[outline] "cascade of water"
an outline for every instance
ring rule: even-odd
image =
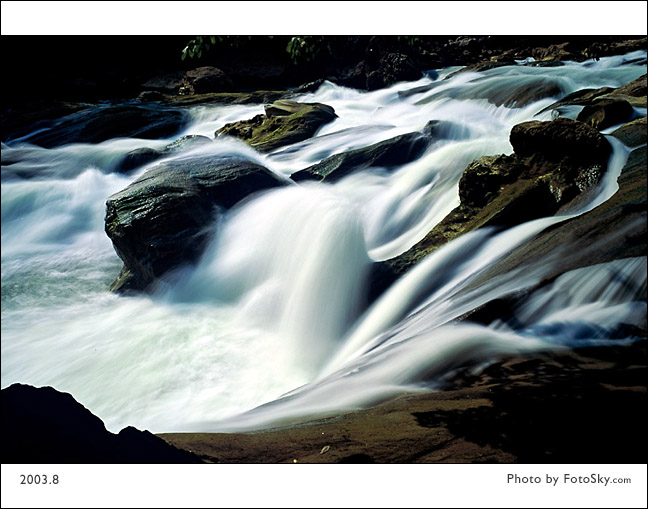
[[[326,82],[316,91],[297,98],[304,102],[321,102],[333,106],[339,116],[313,138],[263,156],[238,140],[224,139],[166,158],[234,155],[248,158],[286,177],[329,156],[422,129],[430,119],[447,122],[444,139],[436,139],[418,159],[396,168],[366,168],[331,184],[295,184],[254,197],[229,211],[217,226],[214,241],[197,265],[184,267],[155,296],[119,297],[106,292],[121,265],[104,231],[105,200],[146,171],[145,165],[130,175],[113,173],[119,160],[135,148],[162,149],[170,140],[113,139],[97,144],[74,144],[48,149],[29,144],[29,136],[2,145],[2,388],[16,382],[53,386],[73,394],[114,432],[130,424],[156,432],[255,428],[284,419],[368,405],[404,391],[428,388],[464,362],[478,363],[498,355],[569,345],[584,337],[605,340],[618,323],[641,327],[645,312],[645,258],[616,261],[609,265],[569,272],[516,307],[518,324],[458,325],[451,321],[495,298],[535,285],[547,273],[551,260],[474,285],[486,268],[548,226],[590,210],[612,196],[629,151],[611,136],[613,151],[607,174],[590,201],[566,216],[539,219],[502,232],[484,229],[466,235],[436,251],[397,282],[367,310],[365,300],[370,263],[396,256],[411,247],[458,204],[457,184],[465,167],[478,156],[512,152],[508,139],[511,126],[530,119],[549,120],[551,112],[535,115],[561,95],[585,88],[621,86],[645,73],[645,66],[628,63],[645,52],[552,68],[518,65],[450,76],[450,71],[373,92],[360,92]],[[183,133],[210,136],[226,123],[262,113],[262,105],[202,106],[189,109],[191,120]],[[518,108],[491,103],[523,84],[545,86],[549,93]]]

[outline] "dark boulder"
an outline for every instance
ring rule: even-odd
[[[543,159],[550,161],[559,161],[566,158],[570,158],[579,161],[583,164],[599,162],[610,154],[610,146],[603,136],[594,129],[581,122],[565,118],[558,118],[550,122],[534,121],[524,122],[513,127],[510,134],[510,142],[516,155],[523,158],[539,155]]]
[[[171,73],[155,76],[143,83],[142,88],[145,91],[150,91],[168,95],[177,95],[183,83],[185,73],[181,71],[176,71]]]
[[[265,115],[269,118],[287,116],[302,112],[308,112],[314,104],[301,103],[288,99],[281,99],[264,106]],[[318,103],[315,109],[329,114],[330,115],[335,115],[334,109],[330,106]]]
[[[645,116],[632,121],[617,129],[611,134],[627,146],[632,148],[647,144],[647,120]]]
[[[603,87],[596,89],[582,89],[569,94],[557,101],[541,110],[538,114],[555,109],[561,106],[571,105],[584,106],[591,103],[596,98],[610,93],[615,89],[611,87]]]
[[[423,258],[446,243],[464,234],[484,226],[509,227],[531,220],[552,215],[561,209],[569,207],[575,199],[593,188],[599,181],[606,167],[611,148],[608,142],[598,131],[583,123],[567,119],[560,118],[549,122],[527,122],[514,126],[510,135],[510,141],[514,149],[514,155],[485,156],[474,161],[467,167],[459,183],[460,206],[453,210],[418,243],[406,252],[394,258],[380,263],[385,266],[374,269],[375,280],[371,284],[372,291],[376,293],[385,288]]]
[[[616,98],[624,99],[629,102],[633,106],[646,108],[647,102],[647,75],[645,74],[630,82],[630,83],[611,92],[609,96]]]
[[[412,81],[420,79],[423,75],[421,70],[415,66],[411,59],[407,55],[400,53],[388,53],[380,59],[378,68],[365,70],[366,76],[366,90],[375,90],[386,87],[401,81]]]
[[[120,173],[127,173],[136,168],[143,166],[156,160],[163,156],[162,151],[146,147],[135,149],[127,153],[124,157],[118,164],[114,171]]]
[[[32,132],[43,129],[49,128],[68,116],[88,108],[88,105],[84,104],[56,101],[49,102],[41,100],[34,100],[25,105],[14,105],[9,108],[2,108],[0,115],[2,125],[1,138],[3,142],[27,135]]]
[[[585,113],[581,112],[584,119],[588,119],[596,110],[599,116],[604,115],[604,112],[598,110],[609,110],[609,114],[615,115],[614,120],[620,118],[629,111],[631,113],[615,123],[620,123],[626,121],[632,113],[627,106],[619,102],[612,106],[600,103],[603,101],[625,101],[634,107],[646,107],[646,95],[647,91],[646,78],[645,74],[624,86],[616,89],[611,87],[604,87],[597,89],[583,89],[569,94],[558,101],[543,109],[539,113],[555,109],[561,106],[573,105],[576,106],[584,106],[589,110]],[[600,130],[604,127],[598,127]]]
[[[115,434],[108,432],[102,421],[74,399],[70,394],[60,392],[51,387],[36,387],[20,384],[14,384],[1,391],[2,405],[2,463],[20,464],[131,463],[202,463],[197,456],[174,447],[149,432],[128,427]]]
[[[124,157],[118,164],[115,170],[120,173],[127,173],[134,169],[150,163],[162,157],[175,154],[183,151],[192,149],[198,146],[204,145],[212,143],[212,139],[199,135],[186,135],[165,146],[163,149],[159,150],[146,147],[136,149],[129,152]]]
[[[257,90],[250,92],[218,92],[171,97],[169,100],[170,103],[183,106],[188,106],[200,104],[262,104],[267,103],[293,95],[293,92],[286,90]]]
[[[184,76],[180,87],[178,91],[179,95],[187,95],[211,93],[224,92],[229,92],[234,90],[234,86],[232,81],[228,75],[219,68],[208,66],[205,66],[187,71]]]
[[[181,161],[175,160],[162,163],[150,169],[125,189],[111,196],[106,203],[105,229],[124,265],[120,274],[111,286],[111,290],[121,292],[147,290],[171,270],[185,263],[195,262],[202,253],[210,238],[210,227],[219,215],[219,210],[228,209],[252,193],[283,185],[285,181],[267,169],[257,164],[240,158],[204,156]]]
[[[437,140],[459,137],[466,134],[460,125],[445,121],[433,120],[428,122],[421,132],[413,132],[397,136],[369,146],[333,155],[314,165],[294,173],[290,177],[295,181],[313,180],[320,181],[333,182],[353,172],[372,167],[381,167],[389,170],[410,162],[421,156],[431,143]]]
[[[70,143],[99,143],[113,138],[126,137],[134,137],[148,139],[166,138],[176,133],[185,125],[186,115],[181,111],[167,109],[163,111],[148,107],[132,106],[112,106],[103,108],[89,108],[61,119],[52,125],[50,129],[31,136],[27,141],[47,148],[51,148]]]
[[[352,172],[371,167],[393,168],[414,160],[429,146],[430,138],[421,133],[415,132],[397,136],[393,138],[365,147],[333,155],[316,164],[295,173],[290,177],[295,181],[314,180],[332,182],[338,180]]]
[[[498,194],[501,187],[515,181],[525,168],[515,157],[503,155],[496,156],[484,156],[472,162],[465,170],[459,182],[459,196],[462,204],[469,207],[480,207],[485,205],[489,202]]]
[[[585,123],[599,130],[602,130],[608,127],[626,122],[630,119],[634,111],[632,106],[625,99],[618,99],[607,98],[594,101],[590,104],[584,107],[582,111],[577,115],[577,120]]]
[[[229,135],[241,139],[260,152],[269,152],[277,148],[299,142],[312,137],[320,127],[334,120],[337,116],[330,106],[319,103],[299,103],[287,100],[280,100],[266,107],[271,111],[273,116],[261,114],[249,119],[228,124],[216,131],[216,136]],[[284,111],[289,114],[276,115],[277,111]],[[288,112],[289,108],[293,112]]]

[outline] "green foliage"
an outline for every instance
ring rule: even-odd
[[[217,47],[225,50],[238,49],[251,42],[254,36],[211,36],[197,36],[189,41],[182,51],[181,57],[184,62],[186,57],[200,59],[202,55],[212,48]],[[272,39],[274,36],[267,36],[268,39]]]
[[[285,49],[289,55],[291,60],[295,64],[309,62],[322,57],[330,57],[334,52],[330,37],[324,36],[293,36],[288,42]],[[242,48],[251,42],[254,36],[197,36],[190,40],[182,51],[181,57],[183,61],[188,57],[194,59],[200,59],[208,51],[216,47],[221,51],[225,51]],[[260,37],[267,37],[268,40],[272,40],[274,36],[257,36]]]
[[[184,61],[188,55],[191,58],[201,58],[203,53],[209,50],[211,46],[216,44],[217,36],[196,36],[194,39],[190,40],[182,51],[181,59]]]
[[[424,41],[420,37],[416,36],[397,36],[397,40],[400,45],[412,48],[420,47]]]
[[[322,56],[331,56],[333,52],[330,38],[323,36],[296,36],[291,38],[287,45],[286,50],[288,52],[293,63],[296,64],[303,62],[310,62]]]

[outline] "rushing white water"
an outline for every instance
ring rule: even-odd
[[[456,324],[453,320],[493,299],[536,285],[551,268],[551,259],[476,286],[472,283],[493,263],[547,227],[594,208],[615,193],[617,177],[629,151],[615,139],[608,172],[589,202],[569,215],[539,219],[502,232],[484,229],[465,235],[430,255],[367,308],[368,277],[372,261],[390,258],[410,248],[459,203],[457,185],[465,166],[479,156],[512,152],[508,137],[511,126],[529,119],[551,119],[551,112],[537,113],[566,93],[586,88],[622,86],[646,72],[646,65],[627,64],[646,52],[550,68],[510,66],[479,73],[463,73],[444,80],[451,70],[442,70],[435,82],[428,77],[373,92],[360,92],[326,82],[315,92],[303,95],[297,100],[333,105],[339,118],[323,127],[314,138],[262,156],[238,140],[223,139],[181,155],[240,154],[286,176],[333,155],[423,128],[429,120],[449,121],[446,139],[435,141],[420,158],[394,169],[371,168],[353,173],[334,184],[303,183],[260,194],[233,208],[215,228],[216,236],[198,264],[184,269],[152,296],[120,297],[106,290],[122,266],[104,232],[105,200],[147,170],[143,167],[128,175],[113,173],[121,157],[136,147],[161,148],[182,134],[212,135],[222,125],[263,112],[263,106],[199,106],[189,109],[192,120],[183,133],[168,140],[113,139],[97,144],[74,144],[46,150],[29,143],[29,136],[2,144],[2,388],[17,382],[66,390],[116,431],[129,424],[155,432],[253,429],[303,417],[370,405],[400,393],[437,387],[461,364],[479,365],[506,354],[625,340],[620,326],[645,326],[646,257],[570,271],[532,294],[515,309],[516,323]],[[486,98],[522,84],[553,83],[561,94],[533,101],[521,108],[492,105]]]

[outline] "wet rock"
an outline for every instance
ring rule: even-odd
[[[538,113],[541,113],[565,105],[585,105],[590,104],[593,99],[608,94],[615,89],[611,87],[603,87],[596,89],[582,89],[567,95],[558,101],[546,107]]]
[[[559,118],[550,122],[534,121],[524,122],[513,127],[510,134],[510,141],[516,156],[523,158],[530,157],[536,154],[549,161],[558,161],[566,158],[570,158],[586,164],[600,161],[608,156],[610,152],[610,146],[603,136],[594,129],[580,122],[564,118]]]
[[[510,141],[514,149],[514,155],[486,156],[472,162],[463,174],[459,185],[460,205],[430,231],[420,242],[401,255],[381,263],[375,268],[371,285],[373,297],[434,250],[463,234],[484,226],[510,227],[530,220],[555,214],[562,207],[567,207],[577,197],[593,188],[599,181],[606,167],[611,148],[603,136],[590,126],[577,121],[560,118],[549,122],[527,122],[514,126],[510,135]]]
[[[293,95],[293,92],[286,90],[259,90],[251,92],[224,92],[199,94],[173,97],[169,99],[169,103],[186,106],[200,104],[262,104],[271,102]]]
[[[107,431],[102,421],[74,399],[70,394],[60,392],[51,387],[36,387],[20,384],[14,384],[2,390],[2,463],[42,464],[109,463],[201,463],[200,459],[188,452],[176,448],[148,432],[127,426],[116,435]]]
[[[479,99],[484,99],[497,106],[506,106],[512,108],[519,108],[548,97],[558,96],[563,93],[558,82],[547,78],[540,78],[535,77],[519,77],[514,84],[509,84],[505,86],[494,86],[492,82],[486,81],[469,87],[457,88],[450,88],[442,91],[429,98],[424,98],[415,104],[422,105],[443,98],[450,98],[462,100]]]
[[[624,100],[634,107],[646,107],[646,75],[643,75],[625,86],[617,89],[610,87],[604,87],[597,89],[583,89],[567,95],[558,101],[543,109],[539,113],[555,109],[561,106],[571,105],[580,106],[590,106],[595,107],[599,101],[606,100],[613,100],[615,101]],[[623,107],[627,112],[627,107],[623,106]],[[622,122],[627,119],[619,121]]]
[[[625,122],[630,119],[634,111],[632,106],[626,100],[609,98],[607,99],[599,99],[584,107],[582,111],[578,114],[577,120],[585,123],[599,130]]]
[[[452,122],[433,120],[428,122],[421,132],[414,132],[397,136],[369,146],[333,155],[314,165],[294,173],[290,177],[295,181],[313,180],[332,182],[340,179],[353,172],[373,167],[379,167],[389,170],[410,162],[420,157],[433,141],[452,138],[456,139],[466,134],[466,129]]]
[[[212,143],[212,140],[204,136],[198,135],[188,135],[180,138],[169,144],[161,150],[158,150],[146,147],[136,149],[126,154],[115,170],[120,173],[128,173],[134,169],[145,165],[163,157],[192,149],[198,146]]]
[[[153,139],[169,137],[177,132],[185,125],[186,119],[185,113],[178,110],[158,110],[153,108],[140,106],[112,106],[103,108],[89,108],[63,118],[53,124],[51,128],[43,132],[38,133],[26,140],[46,148],[51,148],[70,143],[98,143],[115,138],[124,137],[132,137],[148,139]]]
[[[109,197],[106,203],[105,229],[124,265],[120,274],[110,287],[111,291],[122,292],[149,290],[161,277],[182,264],[195,262],[203,251],[210,238],[210,227],[223,209],[229,209],[241,200],[253,193],[283,185],[285,181],[264,167],[244,159],[204,156],[185,160],[164,162],[150,169],[125,189]]]
[[[2,110],[1,118],[2,122],[2,129],[1,136],[2,141],[6,141],[27,135],[31,132],[45,128],[49,128],[58,122],[62,122],[63,118],[79,112],[89,107],[85,104],[57,101],[48,102],[40,100],[35,100],[27,105],[19,106],[15,106]]]
[[[459,182],[459,195],[461,203],[469,207],[480,207],[485,205],[493,199],[499,191],[501,187],[516,180],[525,168],[515,157],[500,155],[496,156],[484,156],[472,162],[465,170]]]
[[[160,158],[163,156],[162,151],[146,147],[135,149],[127,153],[119,163],[115,169],[116,172],[121,173],[127,173],[136,168],[143,166]]]
[[[509,65],[516,65],[514,61],[510,60],[511,61],[488,61],[480,62],[466,66],[462,68],[447,75],[444,79],[448,79],[458,74],[465,72],[480,72],[492,69]]]
[[[402,135],[365,147],[333,155],[316,164],[295,173],[290,177],[295,181],[313,180],[333,182],[353,172],[372,167],[394,168],[418,158],[429,145],[431,138],[421,133],[414,132]]]
[[[299,142],[312,137],[320,127],[334,120],[337,116],[330,106],[319,103],[297,103],[293,101],[281,101],[267,107],[273,112],[280,111],[287,111],[287,104],[293,104],[289,107],[295,112],[285,115],[276,115],[270,117],[264,114],[256,116],[249,120],[245,120],[227,124],[216,132],[216,136],[229,135],[241,139],[260,152],[269,152],[277,148]]]
[[[289,116],[293,114],[306,112],[311,109],[312,104],[302,103],[288,99],[280,99],[264,107],[265,113],[268,118],[287,116]],[[319,103],[318,108],[331,115],[335,115],[334,108]]]
[[[626,85],[615,90],[610,93],[610,97],[624,99],[629,102],[632,106],[645,108],[647,103],[647,75],[645,74]]]
[[[634,120],[615,130],[612,135],[629,147],[636,147],[640,145],[645,145],[647,142],[647,121],[645,116]]]

